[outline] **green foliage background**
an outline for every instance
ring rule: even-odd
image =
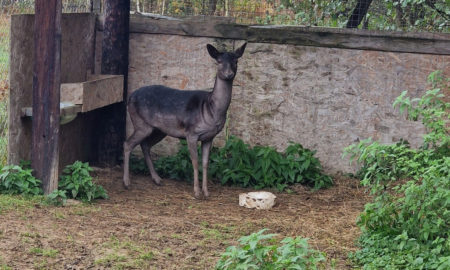
[[[363,185],[367,187],[375,197],[374,201],[366,205],[357,222],[363,233],[359,240],[360,250],[350,255],[354,261],[368,269],[450,269],[450,151],[449,146],[450,138],[450,104],[443,101],[444,95],[440,92],[449,90],[448,78],[443,78],[441,72],[432,72],[428,79],[432,87],[421,99],[410,99],[405,92],[395,100],[394,106],[399,106],[401,112],[407,112],[409,120],[422,121],[428,132],[424,137],[424,145],[419,149],[413,149],[404,141],[391,145],[383,145],[368,139],[347,148],[345,153],[350,155],[351,160],[356,159],[362,166],[358,174]]]
[[[220,148],[212,148],[210,155],[210,162],[208,172],[209,178],[218,180],[224,185],[231,185],[245,187],[252,187],[257,189],[266,188],[276,188],[279,190],[283,190],[290,185],[297,183],[305,184],[316,189],[328,187],[333,184],[331,177],[323,173],[320,161],[314,156],[315,152],[305,148],[301,145],[297,143],[291,143],[283,153],[277,152],[273,147],[267,146],[260,146],[250,147],[237,137],[231,136],[227,141],[224,147]],[[180,149],[175,156],[162,157],[154,162],[155,167],[160,176],[167,178],[192,181],[193,177],[193,169],[188,149],[185,141],[180,141],[181,145]],[[132,157],[130,167],[133,172],[138,173],[148,173],[147,167],[143,159]],[[201,150],[198,146],[199,158],[201,155]]]

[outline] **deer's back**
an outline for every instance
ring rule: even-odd
[[[192,126],[202,118],[203,108],[208,99],[209,92],[199,90],[189,91],[179,90],[159,85],[153,85],[140,88],[131,94],[128,101],[128,106],[131,118],[138,116],[148,124],[161,130],[171,136],[178,137],[183,137],[185,132]]]
[[[206,100],[209,92],[205,91],[197,90],[192,91],[188,90],[179,90],[160,85],[144,86],[137,90],[130,95],[128,102],[129,105],[135,106],[138,110],[151,108],[158,111],[171,114],[179,112],[185,113],[192,109],[197,108],[200,103]]]

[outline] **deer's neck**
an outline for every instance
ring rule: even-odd
[[[210,97],[210,105],[211,111],[215,118],[225,116],[230,103],[231,102],[232,88],[233,81],[227,81],[223,80],[216,76],[214,87]]]

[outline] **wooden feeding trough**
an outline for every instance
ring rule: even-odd
[[[75,83],[65,83],[61,84],[60,93],[60,124],[66,124],[73,120],[79,112],[83,113],[123,101],[123,75],[89,75],[87,81]],[[25,107],[21,110],[22,112],[21,117],[32,117],[32,107]]]
[[[61,102],[65,102],[81,106],[81,112],[86,112],[112,104],[123,101],[123,75],[91,75],[87,82],[61,84]]]

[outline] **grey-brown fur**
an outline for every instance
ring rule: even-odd
[[[166,135],[178,138],[186,138],[194,170],[194,194],[196,198],[200,198],[200,192],[198,174],[198,165],[197,142],[202,141],[202,163],[203,169],[202,190],[205,197],[209,196],[207,185],[207,170],[209,158],[209,154],[214,137],[221,131],[225,123],[227,110],[231,101],[232,84],[237,71],[237,60],[243,55],[246,43],[234,52],[227,52],[221,53],[211,45],[207,45],[208,53],[217,61],[217,73],[213,91],[185,91],[174,89],[159,85],[147,86],[140,88],[130,95],[128,102],[128,111],[134,127],[134,133],[124,142],[124,170],[123,183],[126,188],[130,186],[129,173],[129,157],[133,148],[140,144],[152,177],[156,184],[161,184],[161,179],[156,172],[150,158],[150,148],[163,139]]]

